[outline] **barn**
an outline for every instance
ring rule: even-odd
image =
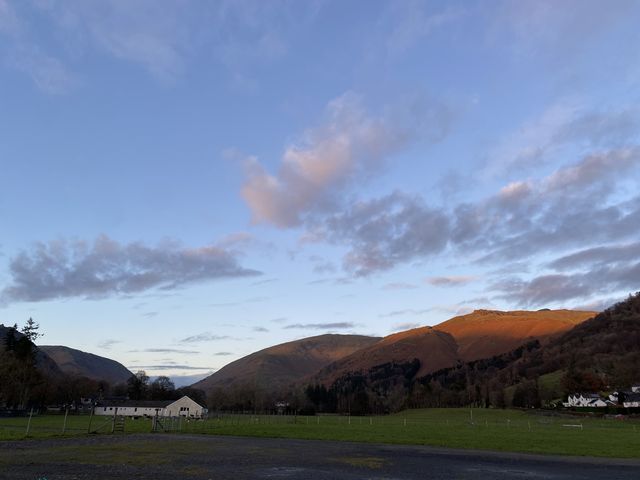
[[[94,407],[94,415],[111,416],[116,415],[120,416],[141,417],[151,417],[155,416],[166,417],[176,417],[201,418],[207,414],[207,409],[202,406],[186,395],[177,400],[168,400],[164,401],[152,400],[107,400],[100,402]]]

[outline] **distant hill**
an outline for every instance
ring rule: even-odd
[[[124,382],[134,374],[121,364],[114,360],[64,346],[39,346],[38,348],[50,357],[57,365],[63,373],[75,376],[83,376],[95,380],[104,380],[112,384],[116,384]]]
[[[536,338],[543,344],[594,316],[597,312],[562,310],[524,311],[507,312],[484,310],[477,310],[470,314],[458,316],[433,327],[422,327],[390,335],[378,342],[324,367],[312,378],[313,382],[329,385],[338,378],[351,372],[365,372],[374,367],[390,362],[407,363],[417,359],[420,363],[417,376],[423,376],[429,373],[458,364],[506,353]]]
[[[51,377],[59,377],[63,376],[63,373],[54,360],[45,352],[41,348],[36,346],[36,362],[38,370],[44,374]],[[4,350],[5,338],[10,328],[0,324],[0,350]],[[16,331],[15,334],[16,338],[24,337],[21,333]]]
[[[208,391],[218,388],[226,388],[236,386],[249,385],[272,391],[276,389],[286,387],[316,372],[323,367],[358,350],[365,348],[381,340],[377,337],[354,335],[325,334],[285,343],[264,349],[232,362],[205,379],[196,383],[192,387]]]

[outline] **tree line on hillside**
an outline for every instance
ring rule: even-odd
[[[113,385],[106,381],[100,381],[81,376],[63,374],[47,356],[38,350],[35,341],[43,335],[39,332],[39,325],[30,318],[21,330],[16,324],[6,329],[4,338],[0,345],[0,409],[13,410],[24,410],[30,408],[38,410],[54,405],[63,406],[77,405],[82,397],[97,400],[112,397],[125,398],[135,400],[174,400],[186,395],[202,405],[206,405],[206,395],[200,390],[188,387],[176,388],[169,377],[161,376],[151,381],[143,370],[133,375],[125,382]]]
[[[415,376],[420,368],[420,360],[404,363],[387,363],[363,372],[351,372],[337,379],[329,387],[322,385],[308,385],[305,390],[306,403],[303,408],[311,411],[350,414],[369,414],[396,411],[404,408],[473,406],[478,407],[531,407],[552,406],[572,392],[601,392],[627,388],[640,382],[640,292],[583,322],[544,346],[536,339],[510,352],[490,358],[464,363],[434,372],[422,377]]]

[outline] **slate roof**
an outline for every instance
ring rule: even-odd
[[[166,400],[162,401],[158,400],[115,400],[111,401],[105,400],[98,402],[97,406],[102,407],[127,407],[150,408],[164,408],[171,404],[177,400]]]

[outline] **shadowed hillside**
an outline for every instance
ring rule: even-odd
[[[104,380],[112,384],[124,383],[134,374],[118,362],[110,359],[64,346],[39,346],[38,348],[49,356],[65,374],[76,376],[82,376],[94,380]]]
[[[45,352],[39,347],[34,345],[36,364],[39,371],[48,376],[59,377],[63,376],[63,373],[54,360]],[[13,330],[13,334],[17,340],[22,339],[26,341],[23,334],[18,331],[11,329],[1,324],[0,325],[0,351],[5,350],[5,340],[8,333]]]
[[[283,388],[308,376],[330,363],[377,342],[380,338],[355,335],[349,335],[327,334],[303,339],[274,346],[254,353],[228,364],[217,372],[192,386],[209,392],[215,388],[222,388],[247,385],[264,390],[272,391],[279,388]]]

